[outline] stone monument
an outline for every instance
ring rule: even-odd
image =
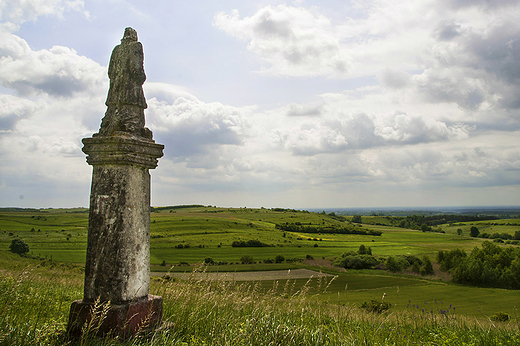
[[[87,156],[87,163],[93,167],[90,201],[88,239],[85,271],[84,298],[72,303],[67,330],[72,335],[80,335],[96,316],[95,307],[103,306],[107,308],[102,320],[97,321],[95,334],[101,336],[108,334],[129,337],[144,329],[152,329],[162,322],[162,297],[149,295],[150,273],[149,261],[150,235],[150,178],[149,169],[157,168],[157,159],[163,156],[163,145],[154,143],[151,130],[145,128],[144,110],[147,106],[142,87],[146,78],[143,66],[143,49],[134,29],[126,28],[121,43],[115,47],[112,53],[108,71],[110,85],[106,102],[107,109],[98,133],[83,139],[83,151]]]

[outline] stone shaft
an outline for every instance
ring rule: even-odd
[[[87,255],[85,274],[84,301],[92,302],[99,297],[101,301],[122,302],[148,295],[150,274],[149,267],[150,210],[150,176],[147,169],[140,167],[128,165],[102,165],[93,167],[92,186],[91,190]]]

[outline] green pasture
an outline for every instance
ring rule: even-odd
[[[276,224],[297,223],[328,226],[349,223],[349,217],[344,221],[327,214],[290,211],[275,211],[263,209],[199,207],[193,208],[159,210],[151,213],[151,265],[158,265],[164,261],[170,265],[182,262],[197,263],[210,256],[215,261],[237,263],[243,255],[251,255],[256,262],[261,262],[281,254],[287,259],[304,258],[309,255],[315,258],[334,258],[347,251],[356,251],[361,244],[371,247],[374,255],[381,256],[411,254],[418,255],[425,254],[433,258],[436,251],[460,248],[469,251],[483,241],[466,235],[473,223],[441,226],[446,234],[403,229],[386,226],[365,224],[361,227],[383,231],[382,236],[355,235],[349,234],[310,234],[290,232],[284,232],[275,228]],[[29,244],[32,255],[64,262],[84,263],[85,258],[88,222],[88,213],[83,210],[46,209],[41,211],[0,211],[0,249],[8,249],[10,243],[14,237],[19,237]],[[520,220],[493,220],[493,222],[480,222],[478,226],[485,232],[514,233],[519,227],[510,224],[519,224]],[[239,248],[230,246],[233,241],[246,241],[259,240],[270,246],[258,248]],[[463,235],[457,235],[456,228],[463,228]],[[389,217],[373,216],[382,220]]]
[[[481,233],[487,233],[491,234],[496,233],[505,233],[513,235],[516,231],[520,231],[520,219],[503,219],[499,220],[478,221],[458,223],[441,225],[442,229],[447,233],[452,234],[457,234],[457,229],[461,228],[463,236],[469,236],[470,228],[474,226],[478,228]]]
[[[276,211],[265,209],[199,207],[193,208],[159,210],[151,213],[151,257],[152,271],[190,271],[193,267],[180,266],[181,262],[200,263],[209,256],[216,262],[227,262],[228,265],[208,266],[207,271],[245,271],[290,269],[305,266],[299,262],[287,262],[279,264],[266,264],[261,262],[282,255],[287,259],[302,259],[308,256],[318,259],[333,259],[347,251],[356,251],[361,244],[371,247],[374,256],[384,256],[409,254],[430,256],[433,260],[437,251],[459,248],[469,251],[480,244],[484,240],[468,236],[470,227],[476,225],[481,232],[514,234],[520,228],[518,219],[485,221],[441,225],[445,233],[424,232],[381,225],[360,225],[355,227],[381,230],[382,236],[342,234],[311,234],[281,231],[274,226],[285,222],[328,226],[349,223],[349,217],[344,221],[332,215],[291,211]],[[346,304],[358,304],[374,298],[381,299],[383,292],[396,309],[409,309],[408,300],[415,304],[436,302],[456,306],[456,313],[472,315],[489,315],[501,310],[516,317],[520,295],[519,291],[468,287],[417,277],[390,274],[380,271],[349,271],[345,273],[337,273],[337,277],[324,292],[325,283],[312,279],[310,293],[317,293],[319,301]],[[76,263],[81,267],[85,262],[88,221],[88,213],[83,210],[46,210],[40,211],[0,211],[0,266],[5,268],[24,261],[35,264],[38,260],[24,260],[7,252],[12,239],[19,237],[29,244],[31,255],[56,262]],[[270,246],[264,247],[231,247],[232,241],[258,240]],[[308,280],[296,280],[289,284],[294,290],[301,289]],[[239,264],[241,257],[246,255],[253,256],[254,264]],[[258,285],[267,290],[273,287],[274,281],[263,281]],[[278,283],[278,290],[287,286],[283,280]],[[462,235],[457,234],[458,227],[464,231]]]
[[[450,308],[451,314],[481,317],[488,317],[500,311],[505,312],[511,316],[520,317],[520,292],[516,290],[509,290],[493,288],[483,288],[459,285],[436,280],[385,273],[368,273],[364,271],[351,270],[346,273],[338,273],[334,281],[329,277],[321,279],[315,278],[309,280],[301,279],[293,280],[261,281],[261,287],[265,290],[276,288],[280,293],[287,289],[289,294],[296,292],[306,286],[310,288],[308,293],[314,295],[319,301],[333,304],[352,305],[359,306],[364,302],[374,299],[381,300],[385,294],[384,300],[392,304],[392,309],[411,311],[421,315],[428,313],[440,314],[439,310],[446,310]]]

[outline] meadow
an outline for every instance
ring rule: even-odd
[[[323,226],[343,225],[348,222],[342,221],[328,214],[286,210],[278,211],[266,209],[194,207],[190,208],[159,209],[151,213],[151,265],[158,265],[164,262],[168,265],[178,264],[182,262],[197,263],[209,257],[218,262],[238,263],[245,254],[251,255],[256,262],[271,259],[280,254],[287,259],[305,258],[308,254],[315,258],[329,258],[336,257],[347,251],[356,251],[361,244],[371,247],[374,254],[382,256],[412,254],[425,254],[433,258],[436,251],[458,248],[469,250],[481,243],[481,239],[472,238],[467,235],[459,236],[455,231],[444,234],[432,233],[379,225],[354,225],[360,229],[370,229],[382,231],[382,236],[372,236],[353,234],[308,234],[292,232],[283,232],[276,228],[275,224],[294,223],[309,224]],[[20,237],[29,244],[32,255],[54,260],[82,264],[85,260],[88,219],[88,211],[79,209],[71,211],[65,210],[46,209],[39,211],[26,211],[0,212],[0,248],[7,249],[13,237]],[[230,246],[233,241],[246,241],[252,239],[259,240],[272,246],[240,248]],[[508,226],[493,226],[504,227],[514,229]]]
[[[152,279],[151,292],[164,298],[163,325],[149,334],[144,332],[129,340],[122,340],[116,337],[94,338],[95,326],[89,325],[80,339],[70,339],[65,331],[70,304],[82,294],[82,277],[80,268],[52,261],[18,258],[13,254],[3,252],[0,261],[0,320],[0,345],[233,345],[486,345],[517,345],[520,341],[520,327],[517,319],[499,323],[488,318],[462,316],[447,302],[433,301],[407,302],[408,297],[392,302],[389,310],[380,314],[368,311],[353,303],[341,303],[319,299],[333,288],[334,283],[327,281],[307,281],[303,284],[277,282],[269,290],[263,290],[258,283],[240,283],[231,281],[179,280],[156,278]],[[378,298],[376,303],[383,303],[385,298]],[[396,309],[400,304],[407,308]]]
[[[374,255],[380,257],[409,254],[429,256],[433,261],[437,251],[460,248],[469,251],[482,243],[483,239],[469,237],[469,230],[473,223],[461,223],[441,226],[445,233],[424,232],[383,225],[353,224],[350,217],[290,210],[203,207],[157,208],[151,212],[151,270],[159,275],[167,273],[166,278],[154,277],[153,286],[156,294],[168,297],[181,294],[194,305],[197,298],[188,296],[188,290],[195,290],[194,295],[208,294],[220,302],[199,307],[206,312],[230,314],[227,318],[240,321],[228,332],[238,333],[240,342],[224,342],[206,329],[199,335],[198,329],[208,327],[198,325],[189,313],[168,300],[167,320],[178,324],[179,313],[188,315],[191,324],[180,332],[178,328],[166,329],[157,335],[158,340],[168,339],[175,344],[246,344],[247,333],[256,333],[246,313],[271,313],[275,310],[285,311],[276,323],[292,325],[294,335],[314,326],[318,317],[323,328],[313,329],[317,334],[308,339],[309,344],[322,344],[326,339],[331,344],[356,344],[365,336],[374,344],[388,344],[405,342],[400,334],[384,334],[386,339],[382,339],[381,328],[409,328],[406,341],[412,344],[430,340],[432,344],[442,344],[439,340],[418,338],[412,341],[411,330],[417,331],[417,316],[443,338],[458,335],[455,340],[463,340],[461,330],[471,331],[471,340],[510,340],[518,331],[518,312],[520,292],[515,290],[464,286],[451,283],[436,268],[435,275],[423,277],[412,273],[393,274],[383,270],[341,270],[330,265],[331,260],[347,251],[357,251],[361,244],[371,248]],[[0,211],[0,267],[4,284],[2,296],[23,285],[31,286],[28,292],[38,292],[39,296],[59,301],[60,306],[52,319],[54,340],[60,340],[71,301],[82,297],[83,264],[85,260],[88,214],[85,209],[66,210],[46,209],[26,211]],[[326,278],[294,279],[280,278],[247,283],[215,281],[209,285],[217,290],[204,293],[199,280],[178,280],[178,272],[205,271],[221,272],[288,270],[306,268],[332,275]],[[381,230],[381,236],[346,234],[284,232],[275,226],[284,223],[327,226],[348,225],[360,230]],[[224,290],[230,290],[230,295],[250,292],[240,300],[261,299],[266,307],[250,306],[241,312],[233,312]],[[520,229],[518,220],[495,220],[479,223],[478,228],[491,228],[497,232],[514,232]],[[368,314],[359,307],[372,299],[381,300],[382,296],[392,307],[387,315]],[[13,238],[21,238],[30,246],[30,258],[23,258],[7,251]],[[302,325],[292,310],[295,305],[315,315]],[[232,247],[233,241],[259,240],[268,247]],[[499,311],[512,316],[508,323],[494,322],[489,319]],[[357,331],[347,335],[340,331],[357,322]],[[4,337],[18,334],[3,324]],[[252,256],[253,263],[241,264],[241,258],[246,255]],[[281,263],[269,263],[279,254],[286,259]],[[208,258],[219,265],[201,265]],[[10,308],[5,304],[0,313],[5,315]],[[226,305],[217,311],[210,310],[219,304]],[[498,334],[489,336],[490,325]],[[458,227],[463,229],[462,236],[457,233]],[[233,290],[239,286],[244,287],[238,292]],[[442,313],[449,310],[449,319]],[[216,329],[220,322],[212,321]]]

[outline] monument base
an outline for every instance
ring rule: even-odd
[[[160,296],[149,295],[126,303],[118,304],[87,303],[82,300],[77,300],[73,302],[71,307],[67,329],[69,335],[77,337],[85,333],[97,336],[119,336],[124,338],[128,338],[142,332],[153,330],[161,324],[162,320],[162,314],[163,302]]]

